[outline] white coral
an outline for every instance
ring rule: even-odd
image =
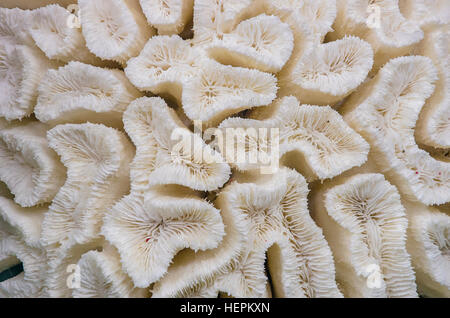
[[[158,29],[158,34],[164,35],[165,34],[177,34],[181,32],[192,17],[194,0],[140,0],[140,4],[145,15],[149,23],[153,26]]]
[[[1,41],[0,46],[0,115],[8,120],[8,121],[28,117],[33,111],[38,94],[38,86],[40,81],[48,69],[56,67],[56,65],[48,60],[43,53],[36,48],[20,45],[12,44],[6,41]]]
[[[226,117],[252,107],[269,105],[275,99],[278,88],[276,79],[273,75],[256,70],[226,65],[222,65],[213,61],[205,61],[198,75],[193,77],[184,85],[181,100],[184,112],[192,120],[200,120],[205,122],[205,125],[213,126],[219,123]]]
[[[143,298],[148,296],[148,291],[145,289],[136,288],[129,277],[122,271],[121,265],[118,253],[111,247],[106,247],[101,252],[93,250],[82,255],[78,263],[80,274],[80,287],[74,288],[72,293],[74,298]]]
[[[233,256],[224,268],[220,267],[216,273],[180,290],[178,295],[189,296],[196,294],[201,290],[213,294],[212,290],[219,291],[234,297],[267,297],[272,295],[267,287],[268,281],[264,264],[267,257],[269,273],[273,279],[274,297],[342,297],[334,279],[334,265],[331,252],[320,230],[311,218],[307,209],[307,199],[308,189],[305,179],[299,174],[292,170],[284,168],[276,175],[270,177],[246,175],[242,180],[229,184],[219,195],[217,203],[224,215],[235,215],[240,224],[241,230],[232,234],[229,240],[243,239],[238,254]],[[164,288],[164,278],[161,283]],[[156,288],[162,288],[157,283]]]
[[[31,24],[29,31],[35,43],[46,55],[50,59],[56,59],[66,63],[73,60],[94,64],[101,64],[101,60],[91,53],[86,47],[86,43],[81,33],[81,28],[69,27],[68,20],[71,14],[68,10],[58,5],[48,5],[48,6],[36,9],[33,12]]]
[[[154,30],[148,25],[144,15],[140,9],[139,0],[79,0],[80,17],[83,35],[86,40],[87,48],[97,56],[103,59],[116,61],[124,65],[128,59],[137,55],[143,47],[148,39],[154,34]]]
[[[132,188],[141,186],[141,191],[147,185],[155,185],[176,184],[202,191],[213,191],[219,188],[228,180],[230,173],[230,168],[221,155],[204,142],[201,137],[187,129],[178,117],[174,110],[169,108],[162,98],[148,98],[144,97],[133,102],[126,111],[124,117],[125,129],[132,139],[137,148],[136,156],[132,165],[132,176],[137,178],[132,181]],[[165,125],[160,124],[165,121]]]
[[[439,212],[437,209],[417,203],[405,202],[405,206],[407,210],[410,224],[408,231],[408,237],[407,246],[412,258],[412,262],[416,272],[416,276],[419,293],[429,297],[450,297],[450,262],[449,258],[450,244],[450,216]]]
[[[422,56],[410,56],[393,59],[383,67],[375,78],[363,88],[361,95],[352,97],[344,106],[343,111],[345,120],[370,143],[377,159],[377,164],[399,189],[412,200],[417,200],[426,204],[443,204],[450,200],[449,182],[450,174],[450,167],[448,162],[436,160],[428,153],[418,147],[414,137],[414,128],[420,112],[427,98],[431,96],[437,76],[437,71],[430,59]]]
[[[424,40],[419,49],[419,53],[432,59],[434,64],[438,70],[438,78],[433,95],[427,100],[420,114],[416,128],[416,137],[419,142],[433,147],[442,148],[450,148],[450,72],[449,43],[450,31],[444,26],[439,28],[433,28],[427,32]]]
[[[126,197],[114,206],[105,216],[102,232],[108,241],[118,248],[124,269],[133,280],[135,286],[144,288],[157,281],[164,276],[174,256],[183,249],[188,248],[198,251],[216,248],[224,235],[224,227],[219,212],[210,204],[193,195],[185,194],[180,196],[162,193],[157,190],[146,191],[145,197],[138,194],[132,194]]]
[[[303,103],[317,105],[331,105],[343,99],[354,91],[366,78],[373,65],[373,51],[369,43],[353,36],[347,36],[342,39],[312,47],[299,61],[294,67],[292,71],[287,77],[283,77],[281,81],[284,84],[280,94],[285,95],[295,94]]]
[[[366,161],[369,147],[365,140],[349,127],[342,119],[336,111],[328,107],[300,105],[295,97],[290,96],[278,100],[269,107],[257,110],[249,116],[253,119],[230,118],[221,123],[219,128],[223,129],[241,127],[279,128],[279,154],[284,163],[299,170],[310,180],[331,178],[353,167],[362,165]],[[238,147],[251,151],[253,146],[260,151],[273,151],[274,144],[264,145],[264,140],[252,139],[249,133],[246,139],[238,138],[237,142],[243,142]],[[228,159],[228,143],[219,143],[219,147]],[[255,168],[238,162],[234,165],[243,170]]]
[[[400,10],[398,0],[379,0],[375,1],[359,0],[338,0],[337,5],[338,11],[336,19],[333,25],[334,32],[329,34],[329,39],[335,40],[341,38],[345,35],[354,35],[362,38],[371,44],[375,53],[375,59],[374,70],[377,70],[392,58],[410,53],[414,46],[420,42],[424,36],[423,32],[417,24],[406,19],[402,14]]]
[[[79,62],[73,61],[56,70],[50,70],[43,78],[39,86],[39,94],[35,111],[35,115],[41,121],[53,125],[68,123],[82,123],[87,121],[109,125],[118,128],[122,128],[122,115],[129,103],[142,95],[128,80],[123,72],[117,69],[106,69]]]
[[[406,231],[408,222],[397,189],[386,181],[382,174],[358,174],[346,179],[338,181],[317,194],[317,207],[314,213],[318,222],[322,228],[333,252],[337,268],[337,278],[346,297],[417,297],[414,272],[411,263],[411,259],[406,249]]]
[[[39,204],[49,202],[52,200],[64,182],[65,176],[65,170],[55,152],[49,148],[46,138],[47,127],[44,124],[36,122],[32,122],[24,124],[18,125],[13,125],[7,128],[0,130],[0,157],[2,161],[2,165],[0,169],[0,179],[7,185],[11,192],[15,197],[15,202],[24,207],[30,207]]]
[[[0,8],[0,39],[5,42],[8,41],[9,43],[23,45],[33,46],[34,44],[33,40],[30,34],[30,26],[33,12],[29,10],[24,10],[17,8],[10,9],[6,8]]]
[[[127,76],[134,85],[142,90],[149,91],[155,94],[169,93],[179,99],[181,99],[181,93],[182,85],[196,74],[200,56],[198,52],[185,41],[176,34],[171,36],[154,36],[148,41],[138,56],[129,60],[125,72]]]
[[[42,222],[44,214],[48,209],[47,207],[23,208],[19,206],[12,201],[4,197],[0,197],[0,272],[9,268],[14,265],[22,264],[23,268],[23,272],[14,277],[0,283],[0,297],[6,297],[29,298],[41,297],[44,292],[44,277],[47,259],[46,254],[39,242]]]
[[[132,146],[124,134],[114,129],[101,125],[87,123],[77,125],[71,124],[59,125],[48,132],[49,145],[61,156],[61,160],[67,168],[67,180],[55,197],[44,220],[43,225],[42,241],[48,250],[66,250],[71,247],[98,241],[103,216],[109,208],[129,190],[129,171],[128,166],[134,154]]]
[[[268,16],[264,14],[253,18],[245,20],[238,25],[232,32],[223,35],[220,39],[216,39],[209,45],[207,49],[210,56],[223,64],[253,68],[263,71],[276,73],[281,70],[290,57],[294,46],[294,40],[292,32],[288,25],[275,16]]]

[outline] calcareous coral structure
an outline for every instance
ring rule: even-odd
[[[450,1],[444,0],[82,0],[19,2],[14,9],[7,0],[0,10],[0,297],[30,298],[159,298],[164,297],[231,298],[387,298],[450,297],[450,62],[449,57]]]

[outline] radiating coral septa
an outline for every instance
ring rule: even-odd
[[[414,130],[417,120],[426,100],[432,95],[437,77],[437,71],[430,59],[422,56],[407,56],[393,59],[381,69],[376,78],[366,84],[359,96],[353,96],[342,106],[342,112],[346,121],[370,143],[378,166],[409,200],[417,200],[425,204],[443,204],[450,200],[448,193],[449,163],[435,159],[428,153],[418,147],[414,137]]]
[[[386,180],[382,174],[357,174],[348,178],[344,177],[331,182],[315,193],[314,204],[314,218],[323,229],[325,236],[330,245],[336,264],[337,278],[346,297],[417,297],[414,272],[411,263],[411,259],[406,249],[406,231],[408,223],[397,189]]]
[[[444,149],[450,147],[450,107],[448,107],[450,100],[450,62],[448,58],[450,32],[447,27],[431,27],[427,29],[424,41],[418,49],[418,53],[431,58],[438,71],[438,79],[435,85],[435,90],[432,96],[427,100],[420,113],[415,132],[415,136],[420,143],[430,146]]]
[[[45,284],[44,297],[57,298],[72,298],[74,289],[81,287],[81,268],[77,265],[82,255],[92,250],[101,250],[104,243],[103,239],[99,238],[84,244],[78,244],[62,249],[54,245],[53,246],[47,245],[46,248],[48,258],[47,269],[45,277]]]
[[[417,24],[407,20],[401,13],[398,0],[377,1],[376,3],[369,3],[364,0],[345,0],[337,2],[338,13],[333,27],[334,31],[328,35],[328,40],[336,40],[346,35],[354,35],[360,37],[370,43],[374,51],[374,65],[372,71],[373,74],[391,59],[400,56],[410,54],[415,45],[419,43],[423,38],[423,32]]]
[[[44,215],[48,210],[48,206],[46,205],[40,207],[22,208],[11,200],[0,196],[0,215],[9,225],[15,229],[15,233],[29,246],[35,248],[41,248],[40,238],[41,236],[41,227]]]
[[[267,288],[267,278],[264,266],[267,253],[270,274],[275,284],[275,295],[291,297],[341,297],[334,278],[334,266],[331,253],[319,229],[311,219],[307,210],[306,196],[308,191],[305,179],[295,171],[284,169],[274,176],[242,175],[239,180],[228,185],[219,195],[217,202],[223,215],[237,216],[240,221],[235,223],[242,225],[238,235],[227,233],[224,239],[242,243],[232,258],[228,259],[225,267],[221,267],[211,275],[183,287],[176,295],[183,296],[196,295],[204,293],[214,295],[214,291],[234,297],[266,297],[272,295]],[[173,283],[174,273],[181,273],[178,265],[168,273]],[[156,295],[160,295],[160,289],[167,287],[167,282],[156,285],[158,289]]]
[[[45,54],[50,59],[55,59],[64,62],[77,61],[102,66],[108,65],[88,50],[84,39],[81,32],[81,28],[71,25],[69,22],[72,15],[68,10],[56,4],[32,10],[33,14],[30,24],[30,33],[35,43]]]
[[[6,8],[0,8],[0,38],[2,38],[2,42],[4,41],[13,44],[21,45],[34,46],[33,40],[30,34],[30,23],[32,19],[33,15],[33,11],[29,10],[24,10],[17,8],[10,9]]]
[[[64,182],[65,176],[65,170],[59,161],[56,153],[49,148],[46,138],[47,127],[43,124],[38,122],[29,122],[24,124],[12,125],[0,131],[0,157],[4,163],[0,169],[0,178],[8,187],[14,197],[15,202],[24,207],[30,207],[44,203],[50,202],[54,197]]]
[[[74,298],[147,298],[150,292],[146,289],[136,288],[129,277],[123,272],[120,260],[120,256],[112,246],[105,246],[101,252],[93,250],[83,254],[77,264],[80,272],[80,284],[79,288],[74,288],[72,294]]]
[[[174,110],[169,108],[163,99],[155,97],[153,98],[141,98],[132,103],[127,110],[124,117],[125,128],[137,147],[136,156],[133,162],[131,175],[135,176],[141,174],[137,179],[132,181],[132,188],[140,187],[144,190],[146,186],[170,184],[177,184],[201,191],[212,191],[221,187],[228,179],[231,171],[229,165],[223,160],[222,156],[203,141],[201,137],[193,133],[184,126]],[[159,124],[165,121],[165,125]]]
[[[0,96],[0,115],[9,121],[18,119],[20,120],[30,115],[33,111],[38,94],[38,85],[42,78],[48,70],[58,65],[48,60],[42,52],[36,48],[23,45],[13,44],[3,40],[0,44],[0,84],[2,88],[2,93]]]
[[[105,69],[76,61],[72,61],[56,70],[49,71],[43,78],[39,86],[39,94],[35,110],[35,114],[38,119],[53,126],[66,123],[83,123],[87,121],[95,123],[101,123],[118,128],[122,128],[122,116],[124,111],[133,100],[143,95],[128,80],[123,72],[117,69]]]
[[[184,111],[190,120],[200,120],[204,121],[206,126],[215,126],[226,117],[252,107],[269,105],[275,98],[278,88],[276,79],[273,75],[256,70],[252,70],[238,67],[226,66],[213,61],[205,61],[199,74],[193,77],[189,82],[184,85],[181,100]]]
[[[399,0],[399,5],[401,13],[405,16],[405,18],[418,24],[423,27],[434,24],[444,25],[450,22],[450,9],[449,2],[445,0]]]
[[[231,118],[222,122],[219,128],[224,130],[228,128],[245,127],[256,127],[260,129],[279,129],[279,154],[281,162],[302,172],[308,180],[332,178],[353,167],[362,165],[366,161],[369,147],[365,140],[354,131],[344,122],[339,114],[329,107],[300,105],[295,97],[289,96],[275,101],[271,106],[258,109],[250,114],[251,119]],[[266,146],[267,138],[254,138],[249,134],[243,134],[246,138],[237,138],[236,142],[238,149],[245,149],[247,159],[250,152],[256,150],[259,155],[264,152],[272,152],[277,143],[270,141]],[[247,170],[254,167],[246,162],[242,163],[237,162],[232,165],[242,170]],[[219,143],[219,147],[227,157],[228,150]]]
[[[412,259],[412,263],[416,272],[416,278],[419,294],[429,297],[450,297],[450,262],[448,258],[450,249],[450,216],[440,212],[435,208],[426,206],[419,203],[404,201],[409,221],[407,247]]]
[[[347,36],[342,39],[311,47],[298,62],[287,76],[282,77],[280,81],[282,83],[280,92],[281,96],[294,94],[298,98],[305,104],[318,105],[332,105],[343,99],[354,91],[366,78],[373,65],[373,51],[369,43],[353,36]]]
[[[170,36],[154,36],[148,41],[138,56],[129,60],[125,69],[125,73],[132,83],[141,90],[149,91],[155,94],[161,94],[168,93],[172,95],[177,99],[181,99],[181,88],[185,82],[189,81],[197,72],[197,68],[201,64],[200,53],[187,42],[177,35]]]
[[[331,26],[332,26],[337,14],[336,0],[307,0],[303,1],[289,0],[290,1],[282,0],[265,0],[264,2],[266,11],[281,17],[283,19],[288,20],[290,19],[295,20],[304,21],[314,35],[318,42],[322,42],[326,34],[332,30]]]
[[[144,196],[138,193],[132,193],[117,203],[105,217],[102,232],[106,239],[118,249],[124,269],[137,287],[144,288],[157,281],[164,276],[175,255],[180,251],[187,248],[203,251],[217,247],[224,234],[224,227],[220,214],[212,205],[196,197],[191,196],[183,198],[168,197],[164,200],[160,199],[151,190]]]
[[[262,71],[276,73],[281,70],[290,57],[294,46],[294,38],[292,32],[287,24],[282,22],[278,17],[263,14],[256,17],[242,21],[232,32],[223,35],[222,39],[215,39],[207,48],[210,57],[215,59],[222,64],[259,69]]]
[[[222,1],[210,0],[198,0],[194,2],[193,24],[194,34],[193,42],[197,45],[201,46],[209,44],[214,38],[229,32],[243,19],[248,9],[259,2],[252,0],[234,0]]]
[[[18,237],[13,235],[2,238],[0,245],[0,271],[6,270],[12,266],[22,263],[24,271],[18,275],[7,280],[0,282],[0,296],[6,298],[34,298],[41,297],[44,289],[44,284],[43,279],[45,274],[46,258],[45,253],[42,249],[28,246]]]
[[[73,124],[59,125],[48,132],[49,145],[61,156],[61,160],[67,168],[67,180],[54,199],[44,220],[43,227],[42,241],[49,248],[57,247],[60,251],[64,251],[75,246],[90,244],[99,239],[103,216],[114,203],[129,191],[129,165],[134,154],[134,149],[124,134],[114,129],[101,125],[87,123],[89,124]]]
[[[80,12],[82,32],[89,50],[101,59],[112,60],[124,65],[132,57],[137,56],[147,41],[155,32],[148,24],[145,17],[140,8],[139,0],[80,0],[78,3]]]
[[[9,269],[13,266],[22,266],[23,271],[17,275],[1,282],[0,283],[0,297],[27,298],[43,297],[44,287],[44,277],[46,270],[47,258],[46,254],[39,241],[40,237],[41,223],[43,218],[43,214],[47,211],[46,207],[23,208],[15,204],[13,201],[0,196],[0,272]]]
[[[193,8],[194,0],[140,0],[140,4],[148,22],[158,30],[158,34],[163,35],[177,34],[181,33],[188,22],[192,19]]]

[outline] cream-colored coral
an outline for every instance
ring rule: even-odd
[[[148,41],[138,56],[129,60],[125,69],[125,73],[132,83],[141,90],[152,92],[154,94],[170,94],[179,100],[181,99],[182,88],[183,84],[190,80],[197,71],[200,56],[199,52],[190,46],[189,43],[177,35],[170,36],[154,36]]]
[[[100,237],[100,229],[102,225],[102,218],[109,208],[129,190],[129,164],[134,154],[134,149],[124,134],[114,129],[102,125],[86,123],[88,124],[73,124],[59,125],[48,132],[49,145],[61,156],[61,160],[67,168],[67,179],[52,202],[46,215],[43,224],[42,240],[47,249],[65,250],[71,247],[98,241]]]
[[[393,59],[381,69],[377,76],[363,88],[358,96],[352,96],[343,108],[344,118],[355,130],[368,140],[377,159],[377,163],[380,168],[400,190],[412,200],[417,200],[426,204],[442,204],[450,201],[450,169],[449,163],[435,159],[428,153],[417,146],[414,136],[414,128],[420,112],[425,103],[426,99],[430,97],[434,89],[434,83],[437,78],[437,71],[430,59],[422,56],[410,56]]]
[[[194,0],[140,0],[140,4],[145,15],[149,23],[153,26],[158,29],[158,34],[164,35],[165,34],[177,34],[181,32],[192,17]]]
[[[0,158],[2,162],[0,169],[0,179],[6,184],[13,195],[16,202],[23,207],[30,207],[40,204],[50,202],[54,197],[65,180],[65,170],[57,155],[53,150],[49,148],[46,137],[47,129],[44,124],[36,122],[23,123],[25,124],[12,125],[6,128],[0,130]]]
[[[184,85],[181,100],[184,112],[192,120],[200,120],[209,126],[214,126],[221,122],[224,118],[237,113],[243,110],[258,106],[264,106],[268,105],[275,99],[278,87],[276,78],[273,75],[256,70],[226,65],[222,65],[216,62],[205,60],[197,76],[195,76]]]
[[[270,177],[258,176],[243,176],[242,181],[233,182],[220,193],[217,204],[224,214],[238,215],[245,232],[240,234],[246,243],[241,244],[240,252],[229,261],[226,267],[221,269],[210,278],[202,280],[200,284],[187,287],[180,291],[180,295],[188,296],[203,289],[219,291],[234,297],[267,297],[271,295],[267,287],[268,282],[264,265],[267,257],[268,269],[273,280],[274,297],[342,297],[334,279],[334,265],[331,252],[320,230],[308,214],[307,201],[308,188],[304,178],[295,171],[284,168],[276,175]]]
[[[194,1],[193,22],[193,26],[194,36],[193,40],[195,44],[200,45],[208,44],[216,38],[226,32],[230,32],[243,18],[246,8],[250,7],[255,0],[197,0]]]
[[[231,118],[226,120],[218,127],[222,129],[241,127],[246,128],[250,127],[257,128],[279,128],[279,154],[285,163],[296,168],[309,180],[331,178],[353,167],[362,165],[366,161],[369,147],[365,140],[351,129],[342,119],[337,112],[329,107],[325,107],[305,105],[300,105],[295,97],[290,96],[277,100],[269,107],[255,111],[249,116],[253,119]],[[275,145],[264,145],[264,140],[261,141],[259,137],[253,139],[251,134],[246,134],[244,138],[237,138],[240,149],[246,149],[249,153],[255,148],[259,151],[265,151],[270,153]],[[227,149],[231,143],[219,143],[219,148],[224,152],[224,156],[234,155],[233,149]],[[240,163],[235,164],[238,169],[246,170],[254,168],[245,162]]]
[[[88,49],[80,28],[72,27],[68,22],[72,13],[60,6],[55,4],[40,8],[33,11],[32,19],[29,31],[33,40],[36,44],[46,55],[50,59],[55,59],[64,62],[69,62],[73,60],[93,64],[102,64],[101,59],[92,54]]]
[[[418,50],[420,54],[431,58],[438,71],[438,80],[435,85],[435,90],[432,96],[426,102],[418,118],[415,134],[418,141],[429,146],[440,148],[450,148],[450,109],[449,105],[450,101],[450,45],[449,47],[450,30],[446,27],[432,27],[426,33],[425,38]]]
[[[449,297],[448,260],[448,214],[450,201],[448,76],[448,0],[63,0],[5,1],[0,6],[23,8],[0,9],[0,267],[1,277],[14,275],[23,267],[24,272],[0,282],[0,297],[65,297],[88,298],[160,297],[241,298],[300,297]]]
[[[415,46],[422,40],[424,36],[423,32],[417,24],[405,18],[400,10],[398,0],[378,0],[374,1],[360,0],[337,0],[337,17],[332,27],[334,31],[328,35],[329,40],[335,40],[341,38],[346,35],[354,35],[362,38],[371,44],[375,54],[374,70],[377,70],[392,58],[403,55],[409,54]]]
[[[412,263],[415,269],[418,288],[419,293],[429,297],[450,297],[450,262],[449,258],[450,240],[450,216],[442,213],[435,208],[426,206],[419,203],[405,202],[405,206],[409,221],[407,248],[412,258]]]
[[[181,251],[174,257],[171,266],[167,268],[167,273],[157,282],[152,286],[152,297],[186,297],[199,295],[213,297],[218,295],[218,291],[214,284],[216,278],[223,273],[227,272],[229,264],[240,257],[247,240],[247,229],[243,222],[244,220],[242,212],[237,210],[220,209],[220,216],[222,220],[224,228],[224,236],[216,248],[198,252],[188,249]],[[219,196],[218,201],[221,200]]]
[[[30,28],[31,20],[33,15],[33,11],[29,10],[23,10],[16,7],[12,9],[4,8],[0,8],[0,37],[2,40],[2,42],[8,42],[12,44],[26,45],[33,46],[34,44],[33,40],[30,34]]]
[[[284,168],[272,177],[258,177],[250,182],[236,182],[231,184],[221,192],[222,200],[219,206],[223,209],[238,210],[244,215],[244,223],[248,231],[248,250],[243,251],[242,259],[234,267],[232,263],[229,268],[247,268],[248,263],[250,280],[257,279],[258,274],[251,274],[253,269],[263,268],[264,253],[267,253],[269,271],[274,280],[274,296],[281,297],[340,297],[340,293],[334,280],[334,265],[331,252],[320,230],[309,215],[307,207],[307,195],[309,191],[305,179],[295,171]],[[252,289],[252,296],[265,296],[265,282],[261,281],[258,288]],[[239,297],[250,295],[241,292],[232,296]]]
[[[118,253],[113,247],[108,246],[100,252],[95,250],[86,253],[82,255],[78,263],[80,274],[80,286],[73,289],[73,298],[141,298],[148,297],[149,293],[147,289],[135,288],[131,280],[122,270]]]
[[[173,195],[155,190],[151,190],[142,195],[130,195],[126,197],[113,207],[105,216],[102,232],[108,241],[118,248],[124,269],[133,280],[135,286],[144,288],[157,281],[164,276],[174,256],[183,249],[189,248],[195,251],[199,251],[216,248],[224,235],[224,227],[219,212],[210,204],[194,195],[185,194]]]
[[[130,105],[124,115],[125,129],[132,139],[137,149],[136,156],[132,164],[132,188],[139,187],[143,190],[147,186],[171,184],[177,184],[201,191],[213,191],[221,187],[228,180],[230,173],[230,167],[223,159],[221,155],[203,141],[201,137],[187,129],[178,117],[174,110],[169,108],[163,99],[155,97],[150,99],[145,97],[136,100]],[[162,122],[166,123],[160,126]]]
[[[231,33],[224,34],[220,39],[215,39],[207,48],[210,57],[223,64],[244,67],[255,68],[263,71],[276,73],[281,70],[290,57],[294,46],[294,40],[292,32],[287,24],[282,22],[278,17],[263,14],[253,18],[245,20],[238,25]]]
[[[424,26],[435,24],[442,24],[444,25],[450,23],[450,3],[445,0],[398,0],[401,12],[407,19],[419,24],[419,25]]]
[[[332,105],[343,99],[354,91],[366,78],[373,65],[373,50],[369,43],[353,36],[347,36],[339,40],[312,47],[298,62],[287,76],[280,78],[283,85],[279,95],[295,95],[303,103],[317,105]]]
[[[128,81],[123,71],[116,69],[105,69],[76,61],[72,61],[56,70],[50,70],[43,78],[38,88],[39,94],[35,110],[36,119],[53,126],[58,124],[69,123],[82,123],[87,121],[97,123],[101,123],[118,128],[122,127],[122,116],[129,103],[143,95]]]
[[[146,42],[155,32],[147,23],[146,19],[140,8],[139,0],[80,0],[78,1],[82,32],[89,50],[101,59],[112,60],[124,65],[126,64],[127,60],[139,54]]]
[[[40,243],[41,225],[44,214],[48,209],[48,207],[23,208],[14,203],[13,201],[4,197],[0,197],[0,272],[9,268],[14,265],[22,264],[23,268],[23,272],[5,281],[0,282],[0,297],[29,298],[41,297],[45,291],[44,278],[47,259],[46,254]]]
[[[340,180],[335,183],[316,193],[314,215],[319,225],[323,228],[325,236],[332,250],[337,269],[337,279],[346,297],[417,297],[414,272],[411,263],[411,259],[406,249],[406,231],[408,224],[404,208],[401,203],[397,189],[386,181],[382,174],[356,174],[348,179]]]
[[[47,70],[58,66],[47,59],[43,53],[36,48],[23,45],[12,44],[2,40],[0,43],[0,85],[1,89],[0,102],[0,116],[9,121],[27,117],[33,112],[38,94],[38,85]]]

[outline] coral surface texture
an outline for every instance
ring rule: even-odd
[[[0,298],[432,298],[450,298],[450,0],[60,0],[19,1],[0,0]]]

